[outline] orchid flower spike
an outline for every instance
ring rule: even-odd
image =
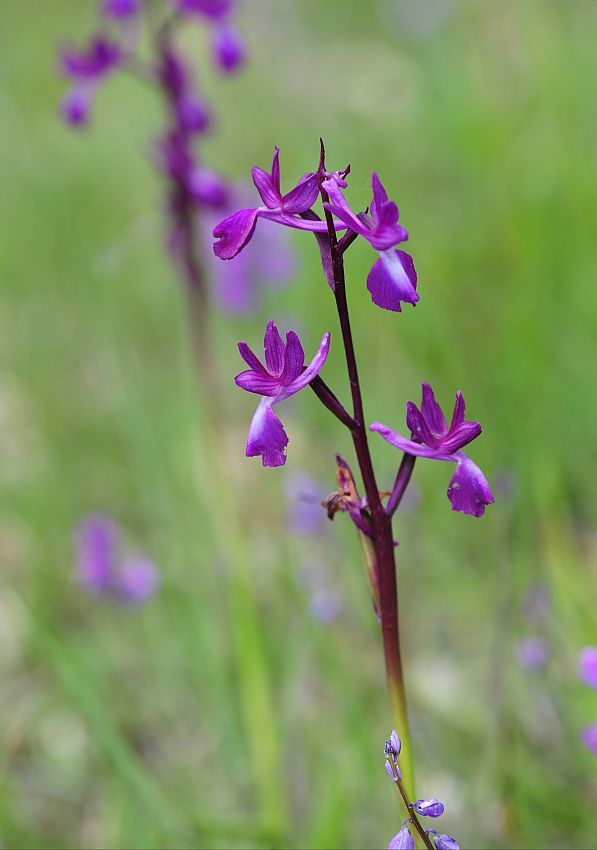
[[[309,365],[304,369],[304,352],[298,336],[294,331],[288,332],[284,343],[274,322],[270,321],[267,326],[264,339],[265,367],[245,342],[238,343],[239,353],[250,368],[234,377],[236,384],[244,390],[263,396],[251,421],[246,448],[246,457],[261,456],[263,466],[282,466],[286,461],[286,449],[288,438],[282,424],[273,410],[273,406],[306,387],[322,369],[328,354],[331,334],[325,333],[314,357]]]

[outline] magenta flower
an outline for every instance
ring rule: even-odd
[[[436,797],[429,800],[419,800],[412,804],[412,808],[420,815],[433,818],[440,817],[444,812],[444,805]]]
[[[403,823],[399,832],[393,837],[388,846],[388,850],[414,850],[415,846],[414,838],[413,837],[408,826],[410,819],[407,818]]]
[[[120,530],[114,521],[104,515],[94,514],[88,516],[78,527],[76,537],[76,554],[78,579],[87,592],[94,596],[110,597],[126,604],[141,604],[153,596],[158,588],[160,580],[158,571],[154,563],[144,556],[138,556],[122,559],[120,553]]]
[[[581,650],[579,657],[579,662],[578,666],[580,680],[592,688],[597,689],[597,646],[587,646]]]
[[[323,367],[329,350],[330,333],[324,334],[315,357],[308,366],[304,369],[304,352],[297,334],[291,331],[286,334],[286,344],[282,340],[274,322],[270,321],[267,326],[264,339],[265,367],[245,342],[238,343],[239,353],[250,368],[234,377],[238,386],[245,390],[262,396],[250,426],[246,448],[246,457],[261,456],[263,465],[276,467],[285,464],[288,438],[281,423],[273,409],[275,405],[307,386]]]
[[[178,9],[183,13],[196,14],[216,20],[220,20],[227,16],[231,9],[233,4],[232,0],[175,0]]]
[[[379,253],[379,258],[374,264],[367,277],[367,287],[374,303],[384,309],[401,312],[401,302],[414,304],[420,299],[416,290],[417,278],[412,257],[404,251],[395,249],[395,245],[408,239],[408,232],[398,221],[399,213],[396,204],[388,199],[387,194],[375,171],[372,175],[373,198],[371,202],[369,215],[364,212],[356,214],[350,209],[341,190],[341,183],[336,179],[324,180],[323,186],[330,198],[330,203],[325,204],[326,208],[334,214],[352,230],[367,239]]]
[[[407,424],[413,434],[410,440],[380,422],[375,422],[369,427],[373,431],[378,431],[386,441],[410,455],[456,463],[456,470],[450,482],[447,494],[454,510],[479,517],[484,514],[486,505],[493,503],[494,499],[486,479],[481,471],[461,448],[481,434],[481,426],[477,422],[464,420],[465,402],[461,393],[457,392],[455,405],[451,424],[449,429],[442,411],[429,384],[423,382],[421,411],[411,400],[407,405]]]
[[[192,89],[191,75],[181,57],[170,49],[162,54],[159,75],[160,81],[167,92],[173,110],[175,123],[178,130],[186,134],[197,134],[204,133],[209,127],[211,123],[211,114],[205,103]]]
[[[63,73],[73,80],[73,85],[63,99],[61,106],[61,112],[64,119],[73,126],[82,126],[88,123],[90,110],[96,90],[101,81],[112,71],[119,62],[121,58],[120,48],[115,44],[103,38],[94,38],[85,51],[77,51],[70,49],[63,50],[61,54],[61,64]]]
[[[271,173],[257,167],[252,168],[253,181],[263,201],[263,206],[241,209],[221,221],[213,230],[213,235],[216,239],[213,250],[220,259],[229,260],[236,256],[248,243],[253,236],[258,218],[262,217],[290,227],[317,232],[327,232],[327,225],[323,221],[300,218],[299,214],[307,212],[318,197],[317,174],[313,171],[303,176],[291,191],[282,196],[280,185],[279,148],[275,146],[272,164]]]
[[[212,37],[212,51],[214,63],[225,73],[231,73],[237,70],[244,64],[246,56],[246,49],[244,40],[238,31],[228,25],[223,25],[215,28]]]
[[[583,729],[581,735],[581,739],[586,748],[591,752],[597,755],[597,723],[592,723]]]

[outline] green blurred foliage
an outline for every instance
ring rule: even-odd
[[[403,820],[380,756],[389,721],[379,642],[354,535],[343,516],[313,539],[286,530],[282,471],[266,470],[242,457],[252,401],[233,387],[239,337],[256,343],[268,317],[299,323],[309,350],[328,327],[336,340],[324,374],[341,398],[348,396],[333,307],[310,236],[293,234],[301,266],[292,288],[268,297],[259,315],[249,320],[213,316],[225,414],[218,465],[206,397],[196,390],[183,293],[162,249],[162,188],[146,153],[164,118],[152,92],[133,79],[117,78],[100,92],[91,130],[72,134],[56,118],[63,85],[56,72],[56,49],[68,36],[80,41],[90,29],[96,4],[65,0],[4,0],[0,27],[1,213],[0,425],[2,437],[0,544],[2,587],[0,606],[1,727],[0,843],[12,847],[383,847]],[[256,0],[245,5],[241,22],[251,50],[251,67],[235,80],[214,79],[200,55],[207,92],[217,102],[219,133],[207,144],[206,159],[236,180],[280,145],[287,182],[315,165],[320,134],[333,167],[352,164],[350,198],[365,207],[373,167],[399,202],[419,274],[420,304],[398,316],[375,309],[363,284],[373,253],[358,242],[347,255],[349,294],[369,416],[400,426],[407,398],[418,398],[420,380],[429,380],[446,406],[460,387],[485,432],[472,451],[499,495],[482,521],[453,514],[444,495],[449,475],[444,465],[419,463],[414,476],[422,502],[397,518],[402,626],[420,792],[446,801],[445,829],[467,847],[594,847],[595,757],[583,750],[578,731],[597,716],[596,696],[576,680],[576,653],[596,638],[594,381],[597,297],[595,293],[597,6],[592,0],[503,2]],[[144,610],[124,611],[84,598],[73,577],[73,528],[90,509],[111,513],[161,566],[164,587]],[[307,469],[332,490],[336,449],[351,457],[350,443],[310,394],[303,393],[284,413],[291,439],[288,468]],[[309,562],[343,598],[342,614],[326,625],[312,619],[301,572]],[[518,668],[515,649],[518,639],[537,632],[552,645],[547,669],[533,675]],[[523,599],[535,587],[548,587],[552,606],[540,625],[529,622]],[[399,459],[377,439],[374,455],[388,485]],[[187,50],[206,53],[199,27],[186,36]]]

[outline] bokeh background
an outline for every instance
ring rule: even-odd
[[[83,41],[94,22],[95,2],[3,0],[0,25],[1,351],[0,842],[7,847],[385,847],[403,819],[381,755],[389,724],[378,629],[370,607],[356,536],[345,517],[314,524],[311,533],[293,531],[293,474],[311,475],[322,496],[334,486],[334,451],[352,458],[349,442],[311,393],[302,393],[282,411],[291,440],[287,467],[268,471],[242,454],[254,401],[234,387],[238,338],[257,344],[269,317],[302,331],[307,353],[337,321],[311,236],[291,233],[298,264],[291,287],[267,294],[254,316],[234,318],[212,311],[224,412],[217,440],[209,429],[211,398],[197,388],[183,292],[162,248],[162,182],[145,155],[164,118],[152,91],[120,75],[101,90],[90,131],[73,134],[56,116],[65,85],[56,72],[56,51],[66,37]],[[363,282],[374,255],[358,242],[348,254],[349,296],[369,418],[402,425],[406,399],[418,399],[420,380],[429,380],[447,407],[459,387],[485,432],[472,451],[498,497],[481,521],[451,512],[445,493],[450,471],[442,464],[418,463],[411,497],[396,524],[404,647],[420,793],[446,802],[443,827],[468,848],[589,848],[595,844],[596,757],[581,745],[580,729],[597,719],[597,695],[577,680],[577,651],[596,640],[595,433],[596,260],[597,6],[593,1],[372,0],[366,2],[250,0],[240,14],[251,62],[234,80],[222,81],[208,71],[201,28],[190,28],[185,41],[218,108],[218,129],[205,156],[228,177],[241,180],[279,144],[287,181],[315,166],[321,134],[333,168],[352,163],[351,198],[356,208],[369,202],[369,172],[378,170],[410,233],[422,301],[399,316],[373,307]],[[130,609],[86,596],[75,577],[73,530],[92,510],[110,514],[124,527],[128,546],[149,553],[161,571],[161,590],[146,606]],[[549,647],[549,659],[538,670],[520,666],[520,641],[537,636]],[[340,348],[335,344],[325,370],[326,381],[347,398]],[[390,484],[398,457],[379,439],[372,446],[385,483]]]

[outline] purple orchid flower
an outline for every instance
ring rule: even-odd
[[[246,47],[243,39],[237,30],[227,25],[223,25],[214,29],[212,40],[212,48],[213,60],[217,67],[224,73],[229,74],[239,69],[244,64],[246,56]]]
[[[597,690],[597,646],[587,646],[581,650],[579,657],[579,677],[584,683]]]
[[[264,345],[266,366],[264,367],[245,341],[238,344],[240,354],[250,368],[235,377],[235,382],[243,389],[263,396],[252,419],[246,446],[246,457],[261,456],[263,466],[282,466],[286,461],[286,449],[288,438],[280,421],[272,407],[307,386],[316,376],[324,365],[329,350],[330,333],[324,334],[315,357],[308,366],[304,369],[304,352],[297,334],[291,331],[286,334],[286,345],[282,340],[274,322],[270,321],[267,326],[264,339]]]
[[[516,652],[519,664],[523,669],[531,671],[536,671],[541,669],[545,666],[550,654],[549,646],[543,638],[535,636],[529,636],[519,641],[516,647]]]
[[[398,223],[399,212],[396,204],[390,200],[378,176],[374,171],[372,175],[373,198],[371,202],[369,215],[364,212],[356,214],[349,207],[341,190],[342,184],[336,179],[325,180],[322,185],[329,196],[331,202],[325,204],[326,208],[340,219],[352,230],[367,239],[380,255],[370,271],[367,280],[367,287],[375,304],[387,310],[401,312],[401,302],[415,304],[420,299],[416,290],[417,276],[411,256],[402,250],[397,250],[394,246],[408,239],[408,231]]]
[[[371,424],[370,429],[379,432],[386,441],[410,455],[452,462],[458,464],[450,482],[447,494],[454,510],[478,517],[484,514],[486,505],[493,503],[494,499],[486,479],[481,471],[461,449],[481,433],[480,423],[464,420],[465,402],[460,390],[457,395],[451,424],[448,428],[442,411],[429,384],[423,383],[421,411],[411,400],[407,405],[407,424],[412,433],[412,439],[408,439],[378,421]]]
[[[221,221],[213,230],[213,235],[217,240],[213,247],[214,252],[220,259],[229,260],[235,257],[248,243],[253,236],[258,218],[262,217],[290,227],[315,232],[328,232],[325,221],[300,218],[299,215],[310,210],[318,195],[317,174],[313,171],[303,175],[294,188],[284,195],[281,194],[280,183],[279,149],[276,145],[274,152],[271,173],[255,166],[252,170],[253,181],[260,195],[264,205],[254,208],[241,209]]]
[[[73,126],[82,126],[88,123],[91,106],[98,85],[114,68],[119,62],[121,58],[120,48],[115,44],[103,38],[95,38],[85,51],[77,51],[70,49],[63,50],[61,54],[61,62],[63,73],[73,80],[73,85],[64,98],[61,105],[61,111],[64,119]]]
[[[175,0],[177,8],[183,13],[196,14],[215,20],[220,20],[226,17],[229,13],[233,4],[232,0]]]
[[[407,818],[403,823],[399,832],[393,837],[388,846],[388,850],[414,850],[415,846],[414,838],[413,837],[408,826],[410,819]]]

